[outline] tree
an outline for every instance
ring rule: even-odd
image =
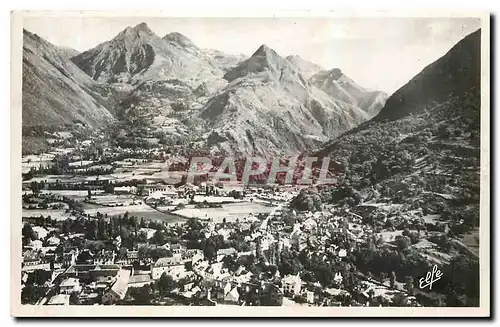
[[[162,230],[157,230],[154,234],[150,241],[153,244],[162,245],[166,243],[166,239],[165,235]]]
[[[33,230],[30,224],[29,223],[25,223],[22,230],[23,241],[23,245],[27,245],[28,244],[32,241],[37,239],[37,235]]]
[[[235,255],[227,255],[222,259],[223,263],[223,268],[226,268],[231,271],[236,271],[236,270],[238,267],[237,260],[237,256]]]
[[[392,306],[399,307],[404,307],[408,305],[408,300],[406,296],[402,293],[396,293],[392,299]]]
[[[97,227],[97,239],[101,240],[105,240],[108,238],[106,234],[106,223],[103,218],[99,218],[98,220]]]
[[[74,292],[70,294],[70,298],[69,301],[70,305],[78,305],[80,304],[79,297],[77,293]]]
[[[303,270],[303,266],[302,264],[295,253],[288,250],[285,250],[281,252],[280,264],[277,269],[280,271],[281,276],[284,276],[289,274],[294,275],[301,272]]]
[[[108,182],[108,183],[105,184],[104,188],[104,192],[107,193],[111,194],[114,193],[114,188],[113,184],[112,184]]]
[[[448,139],[451,134],[451,129],[445,124],[443,124],[439,126],[437,133],[437,135],[441,138]]]
[[[381,272],[380,275],[381,282],[384,282],[387,277],[387,274],[385,272]]]
[[[162,300],[164,296],[174,290],[176,286],[176,284],[172,276],[168,275],[165,273],[163,273],[160,278],[158,282],[158,289],[159,289]]]
[[[406,276],[405,279],[405,288],[411,296],[412,294],[413,296],[414,288],[414,281],[412,276]]]
[[[151,249],[150,254],[151,258],[155,261],[156,261],[160,258],[168,257],[172,257],[172,255],[173,255],[171,251],[165,248],[161,247],[156,247],[158,248]]]
[[[192,230],[194,231],[198,231],[202,229],[203,227],[202,223],[196,218],[191,218],[193,219],[188,219],[188,221],[186,223],[187,228]]]
[[[387,219],[385,224],[385,228],[393,228],[394,226],[394,220],[392,218],[388,218],[390,219]]]
[[[80,264],[86,264],[91,263],[93,259],[93,255],[91,254],[89,250],[85,250],[81,252],[76,259],[76,262]],[[93,244],[95,243],[90,243]]]
[[[214,243],[209,238],[206,243],[203,249],[204,255],[209,261],[213,260],[216,256],[217,252],[217,250]]]
[[[134,299],[134,304],[139,305],[146,305],[150,304],[150,303],[153,298],[153,292],[152,294],[150,285],[146,285],[138,288],[130,288],[130,294]]]
[[[401,251],[405,250],[411,245],[411,241],[409,237],[399,235],[401,236],[397,236],[395,240],[395,243],[399,251]]]
[[[43,295],[46,289],[41,287],[28,284],[24,287],[23,288],[21,292],[21,303],[24,304],[35,304]]]
[[[394,288],[395,287],[396,279],[396,275],[394,271],[392,271],[390,277],[390,284],[391,288]]]
[[[28,275],[28,280],[27,278],[26,284],[32,285],[36,285],[40,286],[44,285],[48,280],[49,282],[52,276],[52,272],[47,270],[37,269],[32,273]]]
[[[375,295],[375,291],[372,289],[371,289],[368,291],[369,299],[372,300],[374,295]]]
[[[30,187],[31,185],[31,189],[34,195],[38,195],[38,194],[40,190],[39,185],[36,181],[32,181]]]
[[[91,220],[87,227],[86,235],[86,239],[95,240],[98,238],[98,222],[97,224],[95,220],[92,221]]]

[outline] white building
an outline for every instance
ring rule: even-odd
[[[156,233],[156,229],[148,228],[141,228],[139,231],[139,233],[141,233],[145,234],[147,240],[151,239],[154,235]]]
[[[160,279],[161,275],[164,273],[173,277],[174,279],[178,275],[182,274],[185,270],[183,262],[181,256],[175,256],[171,257],[159,258],[155,263],[151,265],[151,273],[154,280]]]
[[[102,296],[102,304],[113,304],[122,299],[125,298],[128,288],[128,284],[130,277],[131,271],[127,270],[121,269],[118,273],[116,281],[113,285],[109,291]]]
[[[148,195],[151,196],[156,193],[162,194],[163,196],[173,198],[177,196],[177,192],[176,191],[172,185],[152,185],[147,187],[148,191]]]
[[[137,193],[137,188],[134,186],[120,186],[118,187],[114,187],[113,191],[114,191],[115,194],[133,194]]]
[[[69,305],[70,303],[69,304],[70,295],[66,294],[59,294],[52,297],[47,304],[48,305]]]
[[[56,246],[60,244],[60,239],[54,236],[50,237],[47,241],[48,245],[51,246]]]
[[[155,282],[153,281],[149,275],[150,274],[147,274],[143,275],[139,275],[131,276],[128,283],[128,287],[133,288],[142,287],[146,285],[150,285],[151,284]]]
[[[78,258],[79,250],[77,249],[73,249],[68,252],[65,252],[63,255],[63,265],[64,267],[68,267],[75,264],[76,260],[77,256]]]
[[[81,290],[79,279],[75,278],[67,278],[59,285],[60,289],[60,294],[64,294],[79,293]]]
[[[306,219],[303,224],[305,230],[307,230],[309,231],[317,228],[317,224],[315,220],[311,218]]]
[[[43,242],[39,240],[34,240],[30,242],[29,245],[32,249],[37,249],[37,250],[42,248],[43,246]]]
[[[312,304],[313,302],[314,304],[315,295],[314,297],[314,292],[310,291],[307,291],[306,295],[307,301],[307,302]]]
[[[32,229],[37,235],[38,237],[38,239],[45,239],[49,233],[48,230],[43,227],[37,226],[33,226]]]
[[[340,284],[342,283],[343,277],[340,272],[337,272],[334,277],[334,281],[335,283]]]
[[[282,279],[283,286],[283,290],[285,294],[299,295],[301,291],[302,283],[301,278],[297,275],[289,275]]]

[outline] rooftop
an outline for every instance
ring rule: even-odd
[[[177,257],[166,257],[162,258],[159,258],[154,265],[154,267],[164,267],[173,265],[177,265],[181,263],[181,258]]]
[[[151,277],[148,275],[134,275],[129,278],[128,284],[139,283],[147,282],[151,281]]]
[[[69,287],[78,286],[79,284],[79,280],[76,278],[68,278],[61,282],[60,286],[63,287]]]
[[[54,296],[49,300],[48,305],[69,305],[69,303],[70,295],[64,294],[59,294]]]
[[[119,297],[123,299],[125,296],[128,289],[128,285],[130,277],[130,273],[132,273],[128,270],[124,270],[123,268],[118,274],[116,282],[115,282],[111,288],[111,291],[115,292]]]

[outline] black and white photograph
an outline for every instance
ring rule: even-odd
[[[186,17],[109,12],[54,12],[20,11],[12,13],[12,132],[15,136],[11,173],[18,180],[11,188],[12,314],[16,316],[165,316],[222,315],[331,316],[395,315],[490,316],[489,87],[489,17],[483,13],[363,14],[286,15],[272,14],[259,17]]]

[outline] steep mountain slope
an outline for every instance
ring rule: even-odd
[[[368,115],[361,109],[339,100],[333,99],[309,83],[288,60],[281,57],[273,50],[263,44],[252,56],[224,75],[229,84],[218,94],[211,99],[199,115],[211,131],[207,136],[209,145],[217,145],[220,149],[233,152],[254,153],[262,155],[273,153],[285,153],[289,154],[303,151],[328,137],[332,137],[352,128],[367,119]]]
[[[94,80],[108,83],[121,82],[131,83],[140,81],[151,80],[182,79],[194,85],[200,80],[210,80],[222,75],[222,71],[201,58],[201,51],[186,37],[178,33],[171,33],[162,38],[156,35],[144,22],[132,28],[128,27],[111,40],[100,44],[94,48],[71,59]]]
[[[384,105],[388,95],[379,91],[368,91],[356,84],[353,80],[347,77],[340,69],[336,68],[329,71],[321,71],[311,76],[310,80],[312,84],[322,90],[327,94],[334,98],[340,99],[346,102],[359,107],[368,113],[372,117],[378,113]]]
[[[427,67],[413,79],[390,97],[387,104],[376,117],[341,136],[324,147],[318,154],[322,155],[331,154],[345,162],[347,166],[359,168],[363,176],[376,180],[383,180],[384,172],[390,171],[388,153],[397,152],[399,147],[414,144],[418,151],[412,150],[411,156],[424,161],[434,148],[458,152],[478,158],[479,152],[480,90],[480,30],[464,38],[445,55]],[[436,86],[429,94],[422,93],[426,81]],[[408,156],[395,156],[391,158],[397,161]],[[377,163],[377,169],[368,169],[370,165]],[[395,107],[396,98],[400,105]],[[465,71],[463,67],[472,68]],[[356,165],[364,165],[363,169]],[[450,138],[456,140],[450,143]],[[416,105],[416,98],[420,104]],[[476,166],[480,163],[476,161]]]
[[[102,125],[106,120],[112,119],[110,112],[104,107],[106,100],[103,96],[107,96],[107,89],[93,81],[67,58],[75,50],[62,49],[55,46],[34,34],[23,30],[23,70],[22,115],[24,127],[43,126],[61,127],[65,125],[72,125],[78,122],[92,126]]]
[[[381,272],[388,274],[394,269],[407,265],[408,269],[396,278],[402,282],[410,277],[417,281],[433,265],[438,265],[443,272],[443,277],[430,292],[414,293],[418,301],[430,303],[437,298],[446,302],[446,306],[479,306],[479,276],[478,247],[483,240],[479,239],[480,159],[481,76],[480,65],[480,30],[469,35],[453,47],[448,53],[426,68],[411,81],[394,94],[379,114],[375,118],[338,138],[313,155],[320,157],[331,156],[343,166],[338,169],[338,185],[311,192],[325,202],[347,207],[349,212],[359,214],[366,226],[370,226],[381,236],[395,230],[404,230],[403,234],[411,237],[401,236],[408,246],[395,249],[383,246],[379,249],[368,246],[361,249],[356,256],[356,267],[363,273]],[[294,201],[298,208],[309,202],[310,198],[304,193],[302,197]],[[395,268],[383,258],[398,257],[403,258]]]
[[[310,78],[317,73],[324,70],[322,67],[309,61],[305,60],[299,56],[297,55],[291,55],[286,57],[286,58],[304,77],[308,79]]]
[[[68,60],[80,54],[80,52],[74,49],[67,47],[58,47],[59,51],[60,49],[60,54],[66,58],[64,59],[68,59]]]
[[[215,49],[203,49],[202,53],[204,60],[210,62],[213,66],[218,68],[225,73],[231,69],[235,67],[243,61],[248,58],[243,54],[237,55],[231,55]]]

